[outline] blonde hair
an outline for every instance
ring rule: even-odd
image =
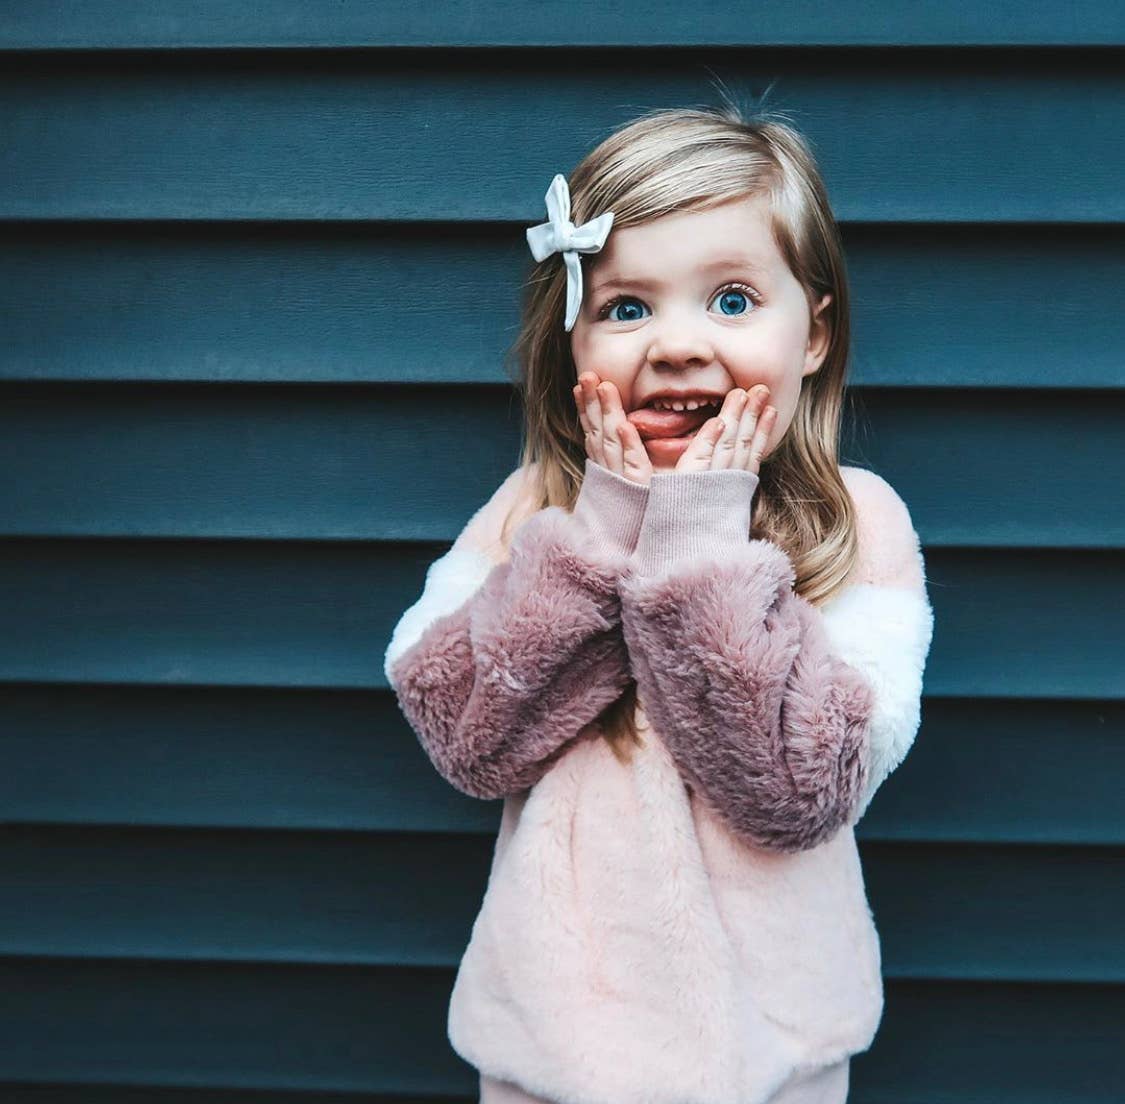
[[[751,530],[781,547],[794,563],[797,593],[819,605],[841,588],[857,557],[855,510],[839,469],[838,448],[850,335],[849,299],[842,243],[821,176],[804,137],[788,123],[762,116],[747,118],[735,104],[718,108],[659,109],[645,113],[609,135],[580,162],[569,179],[572,221],[578,226],[606,210],[614,211],[614,229],[644,224],[672,212],[700,211],[733,199],[768,196],[773,236],[793,275],[805,288],[811,312],[825,292],[832,296],[822,315],[831,330],[826,356],[817,371],[804,377],[793,419],[785,435],[760,466]],[[520,463],[529,477],[534,509],[557,505],[572,509],[581,485],[586,460],[582,429],[571,393],[577,376],[568,334],[563,327],[567,277],[557,254],[535,265],[524,291],[521,329],[514,347],[517,369],[512,380],[523,402],[525,435]],[[629,759],[628,745],[641,742],[633,717],[637,689],[634,682],[596,721],[619,760]],[[517,508],[505,520],[501,540],[505,547],[524,512]]]

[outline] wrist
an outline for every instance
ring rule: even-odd
[[[652,575],[660,573],[679,561],[722,557],[732,549],[749,544],[753,498],[759,483],[759,475],[744,469],[715,469],[692,472],[661,472],[653,475],[646,509],[634,556],[634,567],[639,574]]]
[[[649,496],[649,488],[626,478],[587,457],[583,481],[572,514],[599,543],[609,550],[628,555],[633,553],[641,530]]]

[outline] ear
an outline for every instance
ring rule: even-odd
[[[810,325],[809,339],[802,376],[810,376],[818,370],[827,353],[831,337],[831,327],[825,313],[825,309],[832,300],[832,293],[825,293],[814,310]]]

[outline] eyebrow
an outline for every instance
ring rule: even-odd
[[[706,273],[722,269],[739,269],[752,272],[758,275],[766,275],[766,269],[759,263],[747,257],[735,256],[717,259],[700,266],[697,271]],[[591,290],[591,294],[596,294],[612,286],[633,287],[645,290],[660,288],[664,282],[658,279],[634,278],[612,275],[598,281]]]

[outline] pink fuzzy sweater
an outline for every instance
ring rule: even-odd
[[[857,467],[841,469],[858,514],[860,557],[847,586],[819,608],[793,592],[793,564],[777,545],[749,533],[756,474],[735,470],[659,474],[644,488],[590,461],[573,512],[551,506],[519,524],[506,557],[499,543],[500,523],[529,488],[521,468],[512,473],[428,572],[422,596],[401,616],[387,651],[384,671],[435,769],[461,792],[505,801],[487,889],[455,982],[447,1020],[451,1046],[482,1073],[568,1104],[761,1104],[798,1072],[832,1065],[870,1047],[883,1012],[879,941],[867,899],[853,830],[876,789],[905,756],[919,727],[922,678],[933,626],[919,541],[905,504],[880,476]],[[632,681],[638,685],[637,724],[645,741],[623,765],[600,736],[594,720]]]

